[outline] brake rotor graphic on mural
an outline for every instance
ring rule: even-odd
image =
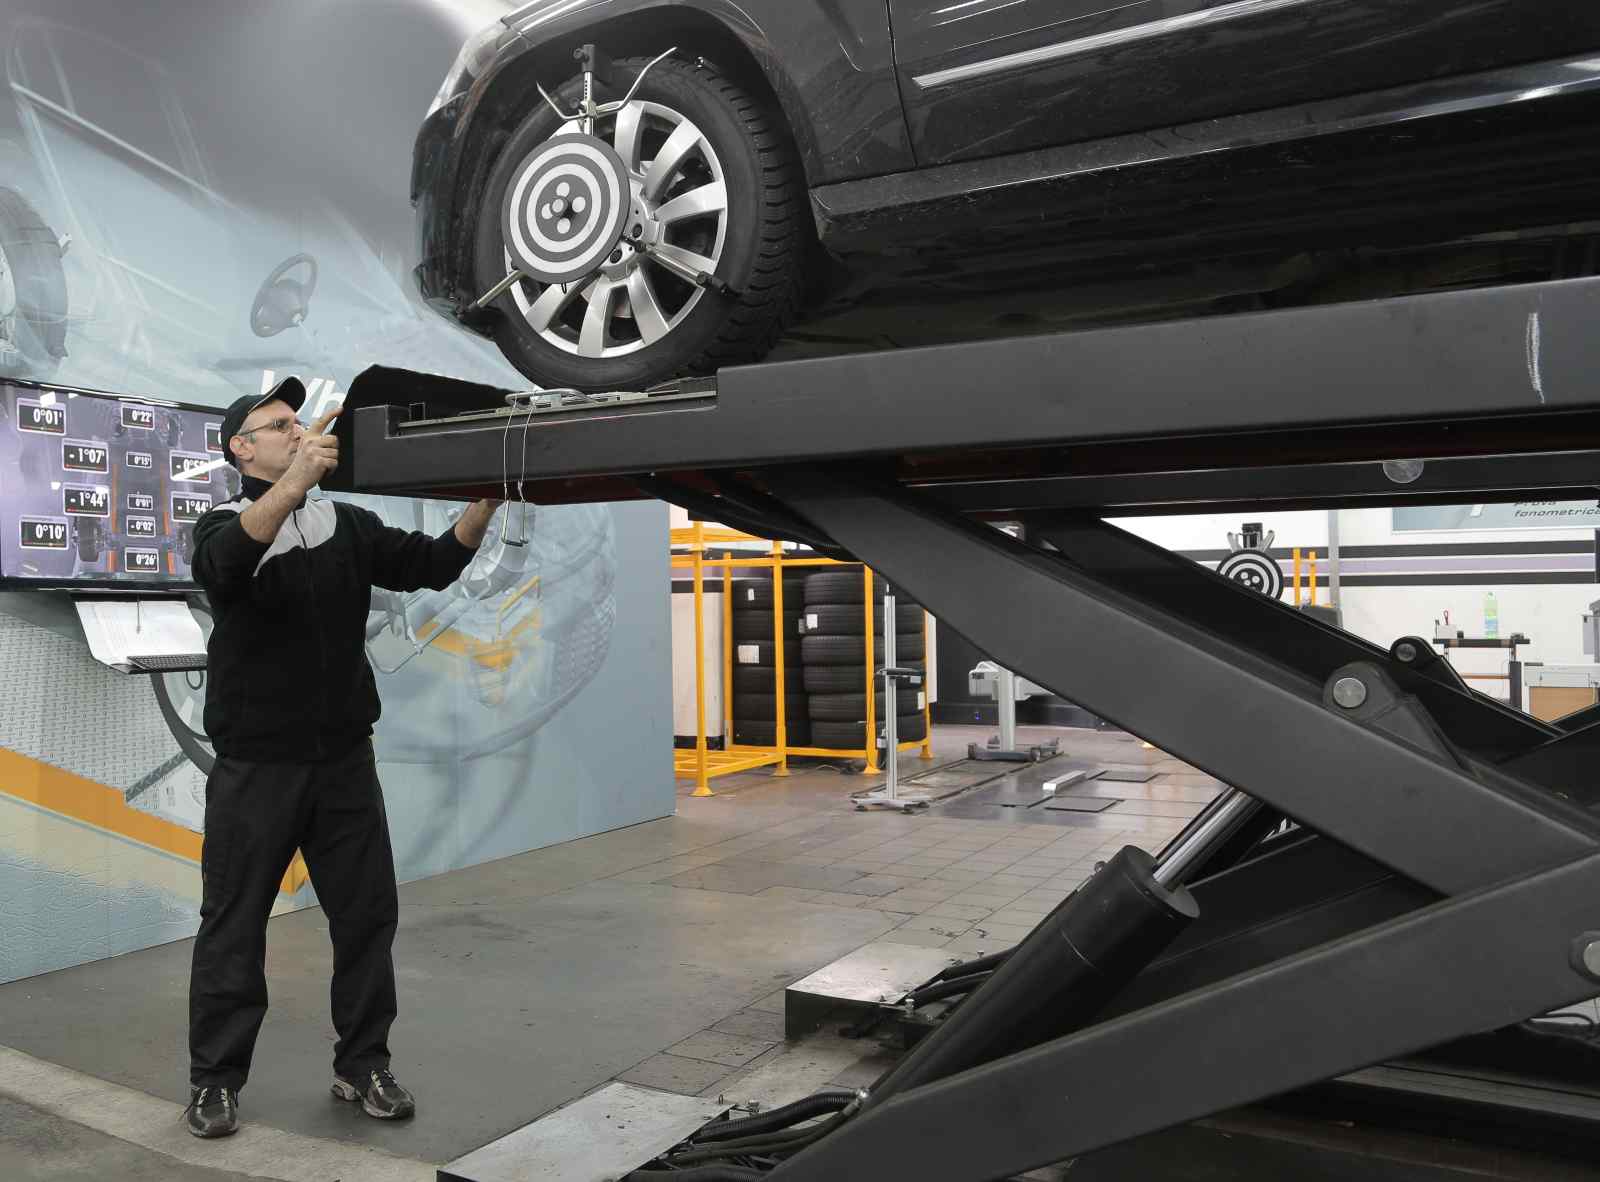
[[[513,262],[529,279],[548,284],[567,284],[591,274],[614,250],[622,237],[631,207],[632,195],[626,165],[611,146],[590,135],[571,134],[554,136],[524,159],[507,188],[502,213],[502,236]]]

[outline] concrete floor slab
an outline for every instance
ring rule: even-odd
[[[758,908],[741,896],[644,884],[594,882],[552,895],[514,901],[488,881],[492,865],[525,882],[523,871],[510,859],[472,871],[488,901],[471,907],[414,902],[415,896],[439,897],[438,883],[402,888],[402,920],[396,951],[402,1012],[391,1039],[396,1074],[418,1095],[419,1117],[399,1125],[371,1120],[327,1095],[333,1039],[326,995],[332,958],[320,909],[281,917],[269,923],[269,1010],[241,1106],[247,1119],[331,1140],[372,1144],[407,1157],[443,1163],[514,1129],[865,943],[893,926],[891,918],[876,912],[817,907],[769,898]],[[0,1028],[16,1049],[158,1096],[187,1099],[186,1000],[191,942],[185,941],[0,987]]]
[[[114,1178],[121,1182],[261,1182],[260,1176],[185,1164],[159,1152],[127,1142],[16,1101],[0,1098],[0,1176],[11,1182],[80,1182],[85,1178]]]
[[[435,1166],[369,1148],[303,1136],[247,1121],[233,1137],[201,1141],[189,1135],[183,1122],[184,1106],[0,1046],[0,1179],[34,1182],[89,1178],[139,1182],[239,1182],[269,1179],[273,1182],[434,1182]]]

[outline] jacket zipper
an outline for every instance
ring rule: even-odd
[[[327,652],[321,613],[318,609],[319,598],[312,566],[312,553],[299,516],[300,509],[296,508],[295,513],[296,529],[300,533],[303,551],[307,565],[307,580],[310,591],[311,613],[316,627],[321,710],[317,714],[318,720],[327,720],[329,713]],[[313,740],[316,754],[319,759],[326,757],[322,731],[314,723]]]

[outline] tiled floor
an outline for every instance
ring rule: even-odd
[[[1222,789],[1216,781],[1119,733],[1021,728],[1019,745],[1059,737],[1065,754],[1075,758],[1148,767],[1156,776],[1144,784],[1086,782],[1072,787],[1075,794],[1109,796],[1120,802],[1101,814],[1074,814],[1053,824],[1026,825],[854,810],[849,799],[882,781],[799,761],[786,780],[765,769],[714,780],[712,798],[693,798],[691,781],[679,781],[681,819],[773,812],[773,825],[618,874],[619,880],[785,900],[828,909],[870,909],[893,921],[880,940],[947,949],[956,960],[1013,946],[1102,861],[1128,843],[1155,852]],[[747,1009],[641,1062],[618,1079],[684,1093],[713,1095],[734,1085],[782,1050],[782,988]],[[903,756],[902,776],[963,757],[969,742],[984,742],[989,732],[979,727],[938,727],[932,764]],[[876,1077],[884,1068],[870,1043],[858,1048],[863,1057],[822,1082],[849,1084]]]
[[[766,770],[715,780],[715,796],[699,798],[682,782],[675,816],[403,885],[396,957],[404,998],[395,1040],[398,1070],[428,1099],[428,1118],[390,1129],[330,1102],[322,1085],[332,1036],[326,1015],[329,962],[324,918],[317,908],[278,918],[270,924],[268,974],[272,1000],[244,1103],[251,1124],[429,1163],[446,1162],[616,1078],[677,1092],[782,1103],[831,1082],[869,1082],[888,1066],[875,1044],[826,1030],[799,1043],[782,1042],[784,986],[867,943],[884,939],[939,948],[958,960],[1012,945],[1102,860],[1128,842],[1157,851],[1217,789],[1214,782],[1123,735],[1060,731],[1067,756],[1110,764],[1143,764],[1158,774],[1146,784],[1105,785],[1120,803],[1101,814],[1071,814],[1040,824],[855,810],[851,798],[876,781],[815,763],[779,779]],[[182,1105],[189,943],[179,942],[0,987],[0,1040],[34,1060],[83,1073],[139,1098]],[[908,759],[905,774],[959,758],[986,730],[937,727],[935,764]],[[7,1176],[6,1144],[0,1139],[0,1175]],[[1047,736],[1024,730],[1024,744]]]

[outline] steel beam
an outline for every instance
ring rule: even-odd
[[[1398,505],[1514,502],[1575,493],[1590,495],[1600,482],[1600,452],[1587,449],[1543,454],[1424,458],[1418,473],[1376,461],[1059,476],[927,485],[935,499],[951,508],[992,517],[1008,517],[1046,509],[1091,509],[1108,517],[1239,510],[1261,513],[1278,507],[1311,508],[1323,505],[1340,508],[1387,507]]]
[[[724,472],[855,457],[890,461],[906,478],[952,480],[1068,475],[1084,471],[1129,473],[1423,456],[1571,451],[1577,419],[1592,427],[1600,397],[1589,376],[1600,371],[1600,279],[1582,279],[1365,302],[731,368],[718,372],[714,396],[658,398],[509,418],[430,419],[429,405],[461,409],[441,380],[416,375],[414,392],[391,370],[351,383],[349,423],[338,426],[348,452],[348,486],[368,493],[485,488],[524,476],[531,498],[567,499],[562,482],[677,471]],[[627,496],[627,489],[601,485],[595,495]],[[494,399],[462,382],[481,407]]]

